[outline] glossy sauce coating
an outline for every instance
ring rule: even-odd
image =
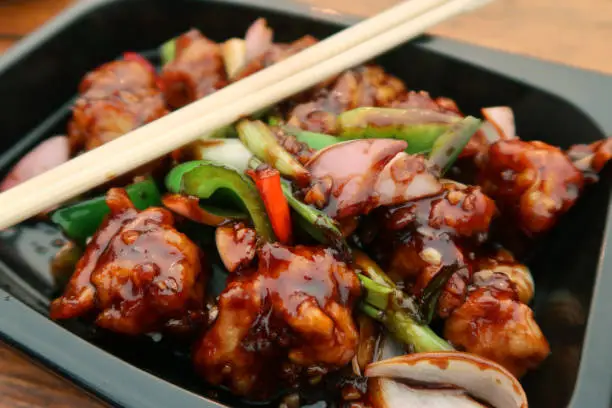
[[[509,251],[502,249],[498,249],[495,253],[484,256],[478,256],[473,262],[474,269],[480,277],[485,278],[495,273],[500,273],[505,274],[514,285],[521,302],[527,304],[531,301],[534,295],[534,282],[529,269],[523,264],[517,261]]]
[[[438,304],[438,316],[446,317],[463,302],[471,274],[471,265],[464,252],[463,246],[481,240],[485,237],[496,209],[492,200],[482,193],[478,187],[463,187],[453,183],[446,183],[441,193],[385,209],[378,212],[376,216],[383,228],[374,243],[380,259],[388,266],[387,270],[391,277],[397,280],[403,280],[412,288],[414,295],[421,295],[433,278],[445,267],[454,267],[457,271],[450,278],[442,291]]]
[[[144,60],[129,59],[110,62],[87,74],[82,81],[79,87],[80,96],[73,107],[73,116],[68,127],[68,132],[73,154],[81,149],[90,150],[97,147],[145,124],[164,116],[168,112],[161,92],[157,86],[156,77],[149,64]]]
[[[230,273],[250,266],[256,255],[256,247],[258,238],[254,229],[246,227],[243,223],[233,223],[224,226],[218,227],[215,232],[215,240],[218,252],[225,267]]]
[[[518,378],[529,369],[537,367],[549,354],[550,348],[534,318],[533,313],[529,307],[519,301],[515,286],[505,274],[496,273],[482,276],[476,273],[467,299],[461,307],[455,310],[445,324],[444,337],[458,348],[490,359],[502,365]]]
[[[305,202],[319,206],[330,216],[340,219],[369,213],[373,209],[379,206],[398,204],[417,197],[427,196],[439,192],[442,188],[436,177],[430,172],[423,156],[409,155],[403,152],[407,145],[405,141],[389,139],[362,139],[336,144],[320,151],[306,164],[313,181],[310,191],[305,192]]]
[[[573,206],[584,186],[584,176],[560,149],[538,141],[528,142],[517,140],[503,140],[491,145],[487,155],[480,165],[479,183],[485,192],[494,198],[502,211],[516,220],[520,229],[528,235],[535,235],[547,231],[555,225],[559,217]]]
[[[197,369],[209,383],[228,385],[234,393],[253,398],[264,398],[283,386],[294,384],[302,377],[317,376],[346,365],[355,354],[358,336],[351,314],[353,305],[360,293],[359,281],[351,267],[335,259],[331,250],[319,247],[288,247],[277,244],[264,244],[258,252],[258,270],[244,271],[233,278],[219,298],[219,316],[211,330],[207,332],[195,348],[194,360]]]
[[[282,131],[280,128],[272,127],[273,133],[281,146],[288,152],[293,156],[303,165],[304,165],[312,158],[315,153],[315,150],[311,149],[308,145],[297,140],[295,136],[289,135]]]
[[[176,38],[176,53],[175,58],[164,66],[162,70],[161,79],[163,86],[164,95],[169,106],[173,108],[179,108],[189,103],[204,97],[227,85],[227,79],[219,45],[205,37],[197,30],[193,29]]]
[[[153,207],[139,213],[133,206],[123,189],[110,189],[106,200],[111,212],[87,246],[84,255],[79,261],[63,295],[52,303],[50,314],[53,319],[67,319],[85,315],[93,312],[97,314],[96,324],[109,330],[132,335],[159,330],[169,323],[176,325],[181,321],[186,323],[201,315],[206,275],[202,268],[201,252],[187,237],[174,229],[172,215],[165,209]]]

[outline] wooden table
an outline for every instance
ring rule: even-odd
[[[583,68],[612,74],[612,60],[609,56],[612,36],[612,1],[606,0],[499,0],[483,8],[433,28],[432,33],[514,53],[519,53]],[[0,344],[0,408],[55,407],[99,408],[103,405],[65,381],[31,363],[4,345]],[[0,0],[0,53],[70,4],[75,0]],[[396,0],[300,0],[316,7],[364,15],[373,13],[393,4]]]

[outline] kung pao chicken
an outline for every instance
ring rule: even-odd
[[[193,367],[204,381],[250,401],[278,401],[287,408],[299,407],[301,387],[328,388],[340,407],[527,407],[526,397],[517,379],[547,359],[550,349],[529,305],[535,290],[532,272],[516,258],[493,227],[499,223],[533,239],[543,236],[568,212],[612,156],[612,139],[563,150],[542,142],[519,139],[510,107],[483,108],[483,120],[464,115],[453,100],[406,88],[403,82],[373,64],[344,72],[291,99],[218,131],[113,181],[89,198],[46,213],[70,240],[53,262],[72,272],[62,294],[51,304],[50,317],[56,320],[82,318],[124,337],[154,333],[191,338]],[[161,46],[162,70],[137,53],[129,53],[88,73],[81,82],[66,135],[46,140],[17,164],[0,188],[6,189],[73,156],[95,148],[307,48],[318,41],[309,35],[290,43],[275,43],[265,20],[258,19],[244,36],[216,44],[194,28]],[[221,268],[227,281],[221,293],[211,291],[212,267]],[[463,165],[477,170],[469,181],[451,179]]]

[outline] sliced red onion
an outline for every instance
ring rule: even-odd
[[[490,126],[486,126],[486,133],[488,140],[491,135],[493,129],[498,135],[497,140],[501,139],[504,140],[516,138],[515,118],[514,117],[513,110],[507,106],[501,106],[497,107],[488,107],[481,110],[482,114]],[[483,126],[483,131],[485,131],[485,126]]]
[[[314,180],[332,179],[332,194],[337,200],[336,214],[329,215],[340,218],[361,214],[362,206],[367,204],[372,197],[374,186],[376,184],[381,167],[399,153],[404,151],[408,145],[405,141],[390,139],[360,139],[332,145],[318,151],[309,161],[306,166]]]
[[[264,54],[272,45],[273,33],[272,29],[269,28],[265,19],[259,18],[250,26],[245,35],[246,51],[246,58],[248,62]]]
[[[526,396],[518,380],[500,365],[489,360],[472,354],[454,351],[450,352],[418,353],[389,359],[370,364],[365,371],[365,375],[369,377],[382,377],[395,380],[412,381],[422,384],[442,385],[451,386],[462,390],[477,399],[487,403],[496,408],[527,408],[528,404]],[[390,402],[396,401],[397,395],[382,394],[382,398],[386,401],[387,405],[378,405],[391,407]],[[427,405],[428,408],[432,408],[447,405]],[[395,392],[399,389],[394,385],[391,389]],[[403,406],[411,406],[407,399]],[[407,398],[412,394],[404,393]],[[417,407],[426,405],[413,405]]]
[[[62,164],[70,159],[70,148],[67,136],[55,136],[39,144],[22,158],[11,170],[0,185],[0,191],[4,191],[9,189],[49,170]]]
[[[429,388],[415,388],[394,380],[385,378],[375,378],[371,380],[368,389],[370,395],[370,399],[374,408],[481,408],[485,408],[485,406],[475,401],[466,394],[463,390],[450,388],[435,389]]]
[[[422,160],[418,157],[410,155],[404,152],[400,152],[387,163],[379,175],[374,187],[374,191],[378,197],[378,204],[382,206],[398,204],[434,194],[442,190],[442,186],[434,175],[425,169],[422,173],[411,174],[407,174],[408,179],[404,180],[398,178],[398,174],[402,173],[406,173],[406,169],[410,169],[413,167],[410,163],[416,160]]]

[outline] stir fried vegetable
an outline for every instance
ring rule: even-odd
[[[360,108],[340,114],[338,118],[340,129],[340,139],[347,140],[365,138],[391,138],[404,140],[409,143],[407,153],[425,153],[430,151],[434,143],[452,124],[456,123],[461,119],[454,115],[446,114],[430,110],[415,108],[402,109],[380,108]]]
[[[292,231],[291,218],[288,204],[283,192],[280,175],[277,169],[264,166],[253,170],[249,170],[248,173],[254,181],[265,205],[273,229],[280,242],[286,244],[291,242],[292,238]]]
[[[283,148],[279,144],[269,128],[262,121],[250,121],[244,120],[237,124],[238,133],[241,141],[256,157],[274,167],[283,175],[295,180],[302,181],[309,178],[307,170]]]
[[[166,176],[166,186],[170,192],[185,194],[208,200],[219,190],[227,190],[238,205],[243,206],[248,212],[257,232],[266,241],[275,241],[275,236],[263,203],[253,183],[244,175],[232,169],[216,163],[204,161],[192,161],[177,166]]]
[[[174,38],[169,40],[160,47],[160,53],[161,57],[162,65],[165,65],[174,59],[176,55],[176,38]]]
[[[361,306],[361,310],[369,316],[383,324],[401,342],[419,352],[451,350],[453,349],[448,343],[438,336],[426,325],[421,323],[418,308],[413,299],[406,297],[400,290],[396,289],[393,283],[376,264],[363,253],[359,253],[355,260],[356,264],[363,268],[364,273],[359,278],[365,290],[364,302]]]
[[[434,143],[429,157],[429,161],[431,165],[438,169],[439,173],[442,175],[451,167],[471,138],[481,125],[481,121],[473,117],[469,116],[454,124],[443,133]]]

